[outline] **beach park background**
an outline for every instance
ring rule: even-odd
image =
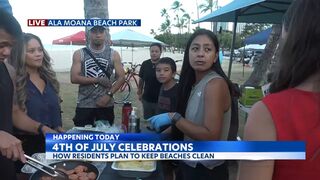
[[[72,62],[72,56],[75,50],[82,48],[84,46],[62,45],[52,45],[52,40],[67,36],[84,29],[83,27],[31,27],[27,26],[27,19],[84,19],[84,1],[74,0],[65,1],[61,0],[52,1],[36,0],[20,1],[22,0],[9,0],[12,7],[13,13],[21,25],[24,32],[33,33],[40,37],[51,57],[53,61],[53,68],[57,73],[58,79],[61,85],[62,108],[63,124],[66,130],[73,126],[72,119],[75,111],[78,86],[70,83],[70,70]],[[164,19],[161,15],[161,8],[171,8],[174,0],[157,0],[153,1],[145,0],[134,1],[120,0],[109,0],[108,3],[109,18],[118,19],[141,19],[142,23],[141,27],[132,27],[134,31],[150,36],[150,30],[153,29],[158,32],[159,26]],[[143,48],[119,47],[112,47],[118,51],[122,58],[122,62],[132,62],[137,64],[142,62],[150,57],[148,47]],[[195,1],[184,0],[180,0],[184,9],[188,12],[193,20],[198,19],[197,6],[207,1],[203,0]],[[242,76],[242,64],[234,64],[231,79],[240,84],[249,76],[251,70],[246,67],[244,76]],[[176,60],[183,60],[183,54],[178,52],[174,53],[164,51],[162,57],[170,57]],[[120,123],[121,112],[121,106],[116,104],[116,119],[115,123]],[[123,30],[123,27],[111,27],[110,35]],[[133,105],[138,107],[141,112],[141,103],[135,99],[137,98],[132,96]],[[218,6],[224,6],[233,0],[222,0],[218,2]],[[211,28],[211,23],[201,23],[201,28]],[[222,62],[224,69],[227,70],[228,60],[224,59]],[[178,33],[178,28],[172,28],[172,33]],[[201,17],[209,13],[207,12],[199,12]],[[198,24],[191,24],[191,29],[195,28]],[[182,61],[177,63],[178,68],[181,68]]]
[[[58,45],[45,45],[45,47],[52,59],[53,68],[57,73],[57,77],[60,84],[60,93],[62,100],[63,98],[62,107],[63,125],[65,129],[69,129],[73,127],[73,123],[72,119],[74,115],[76,106],[78,87],[79,86],[75,84],[71,84],[70,79],[70,70],[72,63],[72,56],[74,52],[78,49],[82,48],[84,46]],[[141,64],[145,60],[150,59],[149,48],[147,47],[142,48],[120,47],[111,47],[118,51],[122,58],[122,62],[133,62],[133,64]],[[249,67],[245,67],[240,63],[234,62],[231,75],[231,80],[236,83],[241,84],[248,78],[253,69],[254,68]],[[177,52],[174,53],[170,52],[164,51],[161,57],[170,57],[175,60],[183,60],[183,53]],[[133,105],[137,107],[141,114],[142,109],[141,102],[137,100],[136,89],[134,88],[130,99]],[[121,111],[122,105],[115,105],[115,124],[120,125],[121,121]],[[224,58],[221,62],[225,73],[227,73],[229,62],[228,56]],[[240,134],[242,131],[244,119],[240,117]],[[177,63],[178,71],[182,65],[182,61],[178,61]],[[142,127],[146,125],[146,123],[142,123]]]
[[[76,105],[78,89],[78,85],[70,83],[70,70],[72,62],[72,56],[75,50],[82,48],[84,46],[56,45],[45,45],[45,47],[52,59],[53,67],[57,74],[58,81],[60,82],[60,95],[63,101],[61,105],[63,113],[62,112],[63,126],[65,130],[67,130],[73,127],[73,122],[72,118],[74,117]],[[112,47],[116,50],[122,55],[122,62],[132,62],[135,64],[141,63],[145,60],[149,59],[150,56],[148,47],[142,48],[121,47]],[[241,84],[248,78],[253,69],[253,68],[245,66],[244,68],[242,64],[235,61],[233,65],[231,76],[231,80],[236,83]],[[137,99],[136,92],[136,87],[131,94],[130,100],[133,106],[138,107],[138,112],[141,118],[142,110],[142,106],[141,102]],[[229,161],[229,179],[232,180],[236,179],[237,169],[238,166],[236,161]],[[118,126],[121,124],[121,116],[122,104],[115,104],[115,125]],[[177,53],[167,52],[163,52],[161,57],[170,57],[176,60],[183,60],[183,53],[175,52]],[[245,116],[241,115],[241,111],[239,114],[239,136],[242,137],[243,129],[245,122]],[[221,62],[223,68],[226,74],[227,72],[229,61],[228,57],[224,57]],[[148,122],[142,119],[141,124],[142,128],[148,126]],[[178,70],[182,67],[182,61],[177,62]]]

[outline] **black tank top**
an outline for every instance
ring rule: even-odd
[[[13,84],[10,76],[5,64],[2,62],[0,62],[0,129],[9,133],[12,134],[13,123],[12,122],[12,112],[13,88]],[[15,179],[15,170],[13,161],[12,161],[1,155],[0,156],[0,169],[1,179]]]

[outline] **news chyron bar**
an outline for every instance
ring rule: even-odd
[[[166,141],[164,136],[157,134],[147,134],[141,133],[137,134],[125,133],[100,133],[96,134],[78,133],[66,133],[62,134],[46,134],[46,159],[57,160],[77,160],[100,161],[114,161],[137,160],[222,160],[274,160],[287,159],[304,160],[306,157],[305,146],[305,142],[301,141]]]
[[[90,26],[95,26],[114,27],[118,27],[123,26],[130,27],[141,26],[141,19],[28,19],[26,24],[30,27],[69,27]]]

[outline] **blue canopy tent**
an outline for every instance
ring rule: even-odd
[[[228,77],[230,77],[233,57],[236,32],[235,33],[237,22],[256,23],[265,23],[280,24],[282,21],[282,17],[285,12],[290,4],[291,4],[292,0],[235,0],[223,7],[195,21],[194,23],[215,21],[218,22],[234,22],[233,33],[233,37],[231,51],[229,66],[228,73]]]
[[[272,28],[269,28],[265,30],[257,33],[253,35],[246,38],[245,37],[244,44],[248,45],[246,44],[266,44],[270,35],[272,31]]]
[[[267,28],[269,29],[264,30],[253,35],[246,38],[245,37],[244,44],[248,46],[244,46],[243,51],[244,52],[246,47],[252,45],[258,46],[264,44],[266,44],[270,35],[272,31],[272,28]],[[243,70],[242,75],[244,78],[244,70],[245,62],[243,59]],[[245,53],[243,53],[243,57],[241,58],[244,58],[244,55]],[[253,49],[255,49],[254,47]]]
[[[159,43],[163,45],[167,45],[166,44],[160,41],[150,37],[134,31],[129,29],[127,29],[113,34],[111,35],[112,45],[117,46],[121,46],[132,47],[132,63],[133,61],[133,47],[144,47],[149,46],[153,43]],[[122,53],[122,48],[121,50],[121,55]]]

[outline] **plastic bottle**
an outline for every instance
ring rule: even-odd
[[[122,108],[122,126],[125,132],[127,132],[129,127],[129,117],[132,110],[132,107],[131,102],[124,102],[124,104]]]
[[[137,108],[135,107],[133,107],[129,118],[129,127],[128,132],[133,133],[139,133],[140,131],[140,120],[137,114]]]

